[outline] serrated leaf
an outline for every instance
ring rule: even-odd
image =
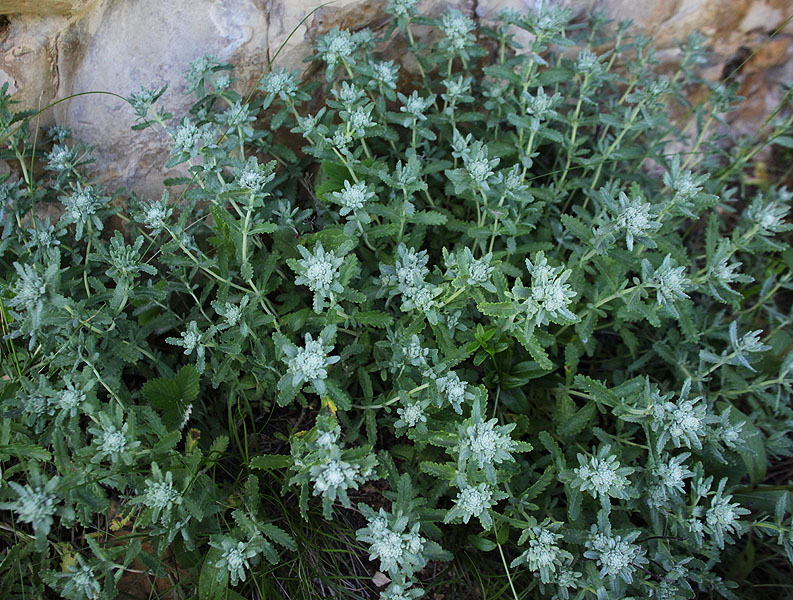
[[[520,312],[518,308],[516,308],[512,302],[487,302],[478,305],[477,308],[483,314],[489,316],[501,318],[511,318],[515,316]]]
[[[174,378],[158,378],[145,383],[141,390],[142,394],[150,403],[161,411],[163,422],[167,428],[173,430],[179,428],[183,420],[185,412],[189,404],[196,400],[200,387],[200,376],[194,364],[188,364],[181,368]]]
[[[447,216],[441,213],[433,211],[418,211],[409,219],[412,223],[424,225],[444,225],[447,221]]]
[[[586,425],[590,422],[596,411],[596,407],[595,403],[590,401],[573,415],[565,419],[563,423],[557,426],[557,432],[560,437],[565,438],[572,438],[586,427]]]
[[[420,470],[440,480],[444,480],[453,481],[457,475],[457,470],[455,465],[447,463],[438,463],[430,461],[422,461],[420,465]]]
[[[261,455],[252,458],[249,463],[249,467],[264,470],[272,470],[286,468],[291,465],[292,460],[290,455]]]
[[[542,474],[526,491],[521,497],[522,500],[529,501],[539,496],[547,487],[553,479],[554,469],[553,465],[549,465]]]
[[[379,311],[359,311],[352,316],[358,323],[378,328],[383,328],[391,326],[393,323],[393,318],[390,314]]]
[[[297,551],[297,545],[293,538],[284,530],[270,523],[261,524],[262,532],[269,538],[276,543],[292,551]]]
[[[51,460],[51,455],[49,451],[39,446],[27,444],[13,444],[11,445],[4,445],[0,446],[0,456],[8,457],[13,456],[18,458],[35,460],[40,461],[47,461]]]
[[[552,370],[554,365],[547,353],[534,336],[527,336],[523,330],[519,328],[514,333],[515,337],[528,352],[541,368],[548,370]]]

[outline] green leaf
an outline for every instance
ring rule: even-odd
[[[744,462],[752,484],[756,485],[764,480],[767,472],[768,461],[763,434],[751,420],[745,415],[733,407],[730,412],[729,418],[731,423],[736,424],[743,421],[743,426],[741,430],[741,437],[745,446],[744,448],[739,448],[738,452]]]
[[[333,379],[326,379],[325,382],[328,394],[338,407],[341,410],[349,411],[352,406],[352,399],[343,387],[340,386],[338,382]]]
[[[557,432],[560,437],[568,439],[573,437],[585,428],[595,414],[596,410],[596,406],[594,402],[590,401],[573,415],[565,419],[565,421],[557,427]]]
[[[200,387],[200,376],[194,364],[188,364],[181,368],[175,377],[171,379],[165,378],[158,378],[145,383],[141,390],[144,397],[161,412],[163,421],[166,427],[171,430],[178,429],[182,422],[188,405],[195,401],[198,395]]]
[[[358,367],[357,372],[358,378],[365,401],[372,402],[374,397],[373,387],[371,377],[364,367]]]
[[[493,550],[497,548],[497,544],[493,541],[480,536],[481,535],[468,535],[467,539],[470,544],[475,548],[480,551],[484,552],[488,552]]]
[[[436,226],[445,224],[447,221],[447,216],[441,213],[433,211],[418,211],[409,219],[412,223],[424,225],[434,225]]]
[[[422,461],[419,468],[425,473],[431,475],[437,479],[442,480],[453,481],[457,475],[457,470],[455,465],[450,463],[438,463],[430,461]]]
[[[252,468],[267,470],[272,470],[286,468],[291,465],[292,460],[290,455],[260,455],[250,459],[249,466]]]
[[[217,548],[211,547],[207,554],[200,573],[198,584],[198,596],[199,600],[225,600],[229,576],[228,570],[224,568],[221,571],[216,565],[222,556],[222,552]]]
[[[378,311],[359,311],[352,316],[358,323],[378,328],[383,328],[391,326],[393,323],[393,318],[390,314]]]
[[[745,546],[732,562],[728,571],[732,580],[737,581],[745,581],[748,576],[755,566],[755,547],[752,539],[748,539]]]
[[[13,444],[11,445],[4,445],[0,446],[0,456],[5,457],[13,456],[17,458],[30,459],[40,461],[47,461],[51,460],[51,456],[50,452],[40,446],[25,444]]]
[[[477,309],[483,314],[489,316],[501,318],[511,318],[518,315],[520,311],[512,302],[488,302],[477,305]]]
[[[532,484],[521,497],[522,500],[529,501],[539,496],[547,487],[553,479],[554,469],[553,465],[549,465],[537,481]]]
[[[533,335],[527,337],[522,328],[518,328],[513,333],[515,337],[528,352],[541,368],[548,370],[552,370],[554,366],[547,353]]]
[[[264,534],[273,541],[282,546],[292,551],[297,551],[297,545],[293,538],[284,530],[270,523],[265,524],[261,524],[261,529]]]

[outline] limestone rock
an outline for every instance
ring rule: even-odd
[[[150,88],[168,83],[170,88],[159,102],[178,117],[185,112],[192,101],[184,96],[184,74],[192,60],[209,53],[236,65],[237,90],[249,92],[272,60],[278,66],[305,72],[303,58],[309,54],[315,38],[333,27],[383,29],[387,0],[341,0],[321,8],[322,0],[27,0],[0,0],[0,85],[6,83],[24,108],[43,108],[55,100],[90,91],[109,91],[125,97],[143,86]],[[616,20],[632,19],[639,30],[652,37],[667,71],[673,68],[678,56],[675,44],[697,28],[707,35],[713,56],[702,74],[716,80],[752,52],[757,51],[736,75],[748,100],[739,112],[730,115],[738,131],[750,131],[764,121],[781,95],[780,83],[792,80],[793,24],[769,42],[769,36],[790,13],[790,0],[556,0],[568,4],[580,20],[597,8]],[[130,132],[135,117],[121,98],[91,93],[68,100],[42,113],[40,125],[59,123],[72,127],[76,137],[97,147],[94,169],[111,188],[122,184],[145,195],[158,195],[163,177],[162,166],[167,157],[168,138],[163,131]],[[452,5],[486,24],[504,6],[524,11],[535,0],[420,0],[419,9],[436,14]],[[404,42],[396,41],[384,52],[396,60],[405,60]]]
[[[0,0],[0,14],[23,14],[46,15],[71,15],[87,11],[95,2],[95,0]]]

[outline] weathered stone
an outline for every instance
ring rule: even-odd
[[[164,3],[159,0],[139,0],[135,2],[106,2],[101,5],[101,13],[73,24],[63,33],[59,49],[62,54],[69,43],[79,49],[79,56],[61,63],[59,92],[61,96],[92,91],[111,91],[125,97],[143,87],[151,88],[168,83],[169,89],[159,102],[178,117],[185,113],[194,100],[185,95],[185,72],[192,61],[206,54],[213,54],[222,62],[234,63],[238,91],[248,91],[262,73],[267,63],[267,20],[259,4],[252,0],[170,2]],[[92,94],[72,99],[56,108],[57,121],[66,123],[74,129],[76,137],[100,148],[96,165],[104,180],[125,184],[143,193],[156,194],[161,187],[168,138],[162,130],[130,131],[135,119],[131,109],[122,99],[104,94]]]
[[[72,15],[84,12],[90,9],[96,0],[0,0],[0,14],[22,14],[45,15]]]
[[[143,86],[153,87],[168,83],[170,88],[159,102],[176,115],[184,114],[192,101],[184,96],[184,73],[192,60],[209,53],[234,64],[238,90],[248,92],[273,58],[277,66],[305,71],[304,59],[317,37],[334,27],[383,30],[387,0],[343,0],[321,8],[322,0],[135,0],[0,0],[0,31],[0,85],[7,82],[23,108],[43,108],[56,99],[90,91],[107,91],[125,96]],[[739,66],[741,57],[755,53],[736,75],[747,101],[730,118],[737,131],[750,131],[763,122],[781,96],[780,83],[791,80],[791,25],[769,42],[769,36],[790,13],[790,0],[572,0],[550,0],[569,4],[578,20],[598,9],[614,20],[632,19],[638,30],[653,38],[663,69],[670,72],[679,56],[676,44],[696,28],[706,34],[713,55],[701,73],[714,81],[724,75],[726,65]],[[123,184],[138,192],[153,195],[161,188],[162,166],[167,157],[168,137],[161,131],[130,132],[135,117],[121,98],[91,93],[68,100],[42,114],[40,124],[61,123],[72,127],[77,138],[97,146],[95,170],[111,187]],[[486,24],[504,6],[523,11],[532,0],[421,0],[419,9],[436,14],[452,5]],[[414,69],[403,41],[397,39],[384,53]]]

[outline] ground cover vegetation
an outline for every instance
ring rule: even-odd
[[[33,113],[16,112],[4,86],[0,100],[2,155],[14,168],[0,179],[0,298],[2,302],[0,593],[5,598],[114,599],[144,588],[151,598],[381,598],[734,599],[789,594],[793,541],[791,484],[793,343],[788,209],[792,193],[771,181],[761,185],[744,175],[763,145],[792,148],[789,95],[755,139],[732,140],[723,118],[739,101],[730,83],[698,80],[704,40],[694,34],[681,47],[679,71],[659,76],[651,43],[624,24],[573,23],[566,8],[542,6],[526,15],[504,10],[497,26],[486,29],[454,9],[432,19],[417,12],[414,0],[391,0],[391,23],[383,32],[332,30],[316,39],[313,81],[275,67],[248,98],[235,91],[232,67],[207,56],[194,62],[186,78],[195,103],[187,115],[172,115],[157,102],[164,89],[141,91],[127,98],[139,124],[170,138],[169,168],[180,166],[185,175],[165,181],[168,191],[156,199],[105,189],[85,174],[92,152],[61,126],[38,132]],[[402,40],[415,63],[410,71],[380,54],[388,40]],[[692,107],[684,92],[707,87],[707,99]]]

